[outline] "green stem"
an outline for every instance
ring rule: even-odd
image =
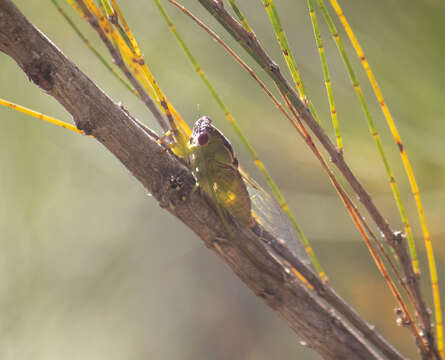
[[[411,227],[408,221],[403,203],[401,199],[400,193],[382,144],[373,119],[371,115],[354,71],[341,41],[336,27],[331,17],[324,4],[323,0],[317,0],[321,10],[336,44],[350,78],[352,85],[356,92],[365,115],[370,132],[374,139],[387,174],[390,184],[406,234],[411,257],[415,272],[418,267],[414,265],[418,263],[417,255],[412,232]]]
[[[320,33],[318,28],[318,24],[313,2],[313,0],[308,0],[308,6],[317,47],[319,53],[327,94],[328,99],[330,108],[331,117],[335,133],[337,143],[337,147],[339,151],[343,152],[343,143],[342,138],[340,132],[337,114],[333,94],[332,87],[324,49],[322,42]]]
[[[294,58],[293,54],[290,49],[285,32],[281,24],[281,22],[275,7],[273,0],[261,0],[263,3],[270,20],[275,33],[277,39],[290,72],[295,85],[302,100],[308,107],[312,114],[320,125],[320,122],[318,117],[313,106],[312,102],[308,99],[304,84]]]

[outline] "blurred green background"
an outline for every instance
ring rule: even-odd
[[[123,166],[95,141],[2,108],[0,142],[0,358],[5,359],[236,359],[319,358],[314,352],[300,345],[291,330],[179,221],[163,211]],[[168,13],[281,187],[328,274],[332,285],[369,321],[409,357],[417,357],[409,331],[396,326],[393,311],[395,303],[352,223],[316,160],[250,77],[205,34],[164,0]],[[443,226],[445,146],[442,137],[445,129],[443,99],[445,79],[443,68],[445,29],[443,25],[444,1],[434,0],[420,2],[397,0],[364,1],[342,1],[344,11],[363,46],[397,122],[420,185],[436,254],[440,280],[444,279],[443,267],[445,254]],[[259,180],[258,173],[221,113],[173,39],[152,1],[119,1],[160,85],[191,126],[198,115],[209,114],[232,142],[242,164]],[[325,25],[319,16],[344,138],[346,158],[395,229],[402,228],[386,177],[355,94]],[[48,1],[19,0],[17,6],[115,101],[121,101],[135,116],[158,131],[147,110],[112,77],[90,53]],[[333,134],[318,57],[305,1],[276,1],[310,96],[329,132]],[[11,59],[0,53],[0,96],[70,122],[70,117],[61,106],[31,83]],[[413,200],[393,141],[356,58],[343,36],[384,142],[413,225],[423,268],[422,283],[430,305],[431,301],[422,240]],[[281,66],[285,67],[261,2],[240,2],[258,37]],[[182,2],[208,23],[251,64],[253,63],[194,0]],[[105,55],[105,49],[86,24],[70,11],[76,22]]]

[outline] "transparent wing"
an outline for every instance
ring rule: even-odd
[[[277,201],[264,190],[251,178],[243,171],[242,172],[243,178],[245,181],[251,201],[252,209],[252,214],[256,221],[260,224],[269,232],[286,246],[291,253],[302,262],[308,265],[311,263],[310,259],[295,229],[290,221],[279,205]]]

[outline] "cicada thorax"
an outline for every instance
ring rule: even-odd
[[[190,147],[191,151],[190,160],[191,167],[199,183],[201,190],[211,201],[215,201],[217,206],[223,211],[229,214],[237,221],[246,224],[250,224],[252,219],[251,212],[251,204],[248,191],[238,168],[238,162],[230,143],[219,130],[214,127],[208,117],[202,117],[195,123],[190,143]]]

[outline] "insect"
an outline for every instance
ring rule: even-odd
[[[198,182],[202,193],[216,205],[221,216],[230,216],[238,223],[249,226],[255,230],[264,229],[260,235],[264,235],[267,243],[267,233],[271,234],[275,240],[286,247],[293,255],[305,264],[309,264],[310,260],[294,229],[274,199],[270,196],[251,178],[243,171],[229,141],[212,123],[211,119],[207,116],[203,116],[195,122],[189,144],[189,162],[192,170]]]

